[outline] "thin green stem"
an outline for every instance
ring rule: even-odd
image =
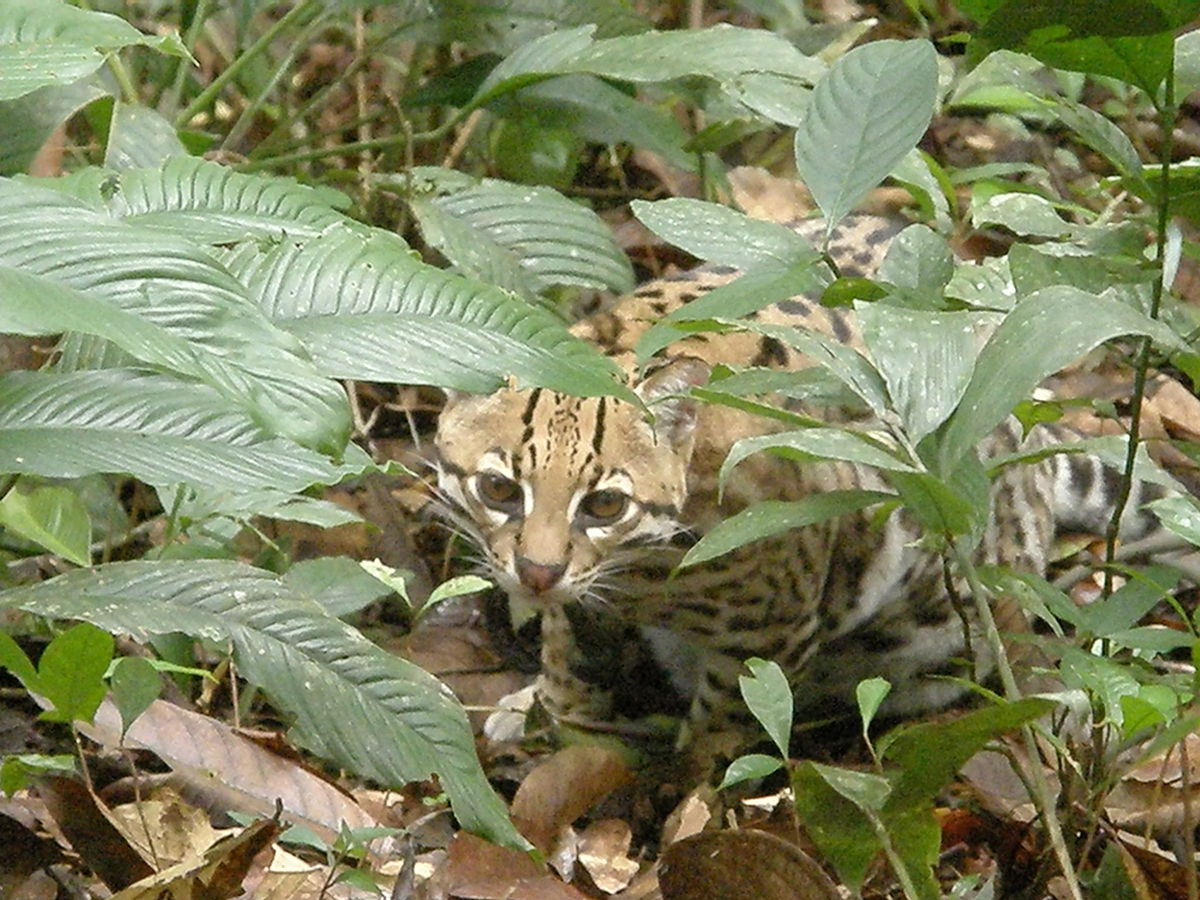
[[[1039,747],[1033,728],[1027,724],[1021,728],[1023,742],[1028,752],[1026,778],[1034,787],[1034,799],[1041,813],[1047,835],[1072,900],[1084,900],[1057,813],[1056,800],[1040,761]],[[988,594],[981,581],[973,561],[956,540],[951,539],[950,544],[956,561],[970,588],[980,623],[983,627],[988,646],[994,659],[1006,696],[1011,702],[1020,699],[1021,693],[988,600]]]
[[[280,61],[255,98],[244,107],[237,119],[221,143],[221,148],[228,149],[236,146],[253,123],[255,117],[284,74],[291,68],[298,55],[307,48],[309,41],[315,33],[325,25],[328,16],[323,13],[312,21],[306,24],[297,38],[292,42],[289,50]]]
[[[173,112],[178,110],[185,80],[188,72],[188,59],[176,58],[170,86],[158,100],[162,109]],[[188,51],[193,54],[201,32],[211,12],[215,0],[198,0],[192,21],[182,39]]]
[[[1140,339],[1135,359],[1135,369],[1130,410],[1130,421],[1126,459],[1114,504],[1113,513],[1106,532],[1105,573],[1102,597],[1108,597],[1114,589],[1113,577],[1117,543],[1121,520],[1132,489],[1137,450],[1140,438],[1140,421],[1150,360],[1151,342],[1149,336]],[[1158,318],[1166,288],[1164,261],[1170,210],[1169,195],[1174,123],[1176,114],[1173,65],[1166,78],[1164,103],[1160,108],[1160,125],[1163,135],[1160,165],[1161,171],[1161,188],[1157,211],[1156,258],[1159,265],[1153,285],[1149,316],[1154,319]]]
[[[108,67],[114,76],[121,91],[122,98],[126,103],[137,104],[140,100],[137,89],[133,82],[118,53],[114,51],[108,54],[106,60]]]
[[[437,140],[445,136],[464,116],[456,115],[441,126],[429,132],[413,134],[401,134],[364,141],[347,143],[334,146],[258,160],[252,160],[235,167],[240,171],[249,172],[300,162],[305,162],[332,156],[346,155],[365,150],[384,149],[411,144]]]
[[[274,23],[249,47],[233,60],[229,64],[184,110],[177,115],[174,123],[177,128],[186,127],[195,115],[209,106],[228,82],[236,78],[247,64],[266,50],[277,37],[289,28],[300,22],[320,8],[315,0],[303,0]]]

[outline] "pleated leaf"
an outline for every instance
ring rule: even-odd
[[[740,439],[734,443],[719,471],[719,481],[723,484],[735,466],[754,453],[770,451],[795,457],[813,457],[854,462],[886,470],[912,472],[914,468],[867,436],[847,429],[813,427]]]
[[[547,188],[523,186],[492,179],[474,179],[427,167],[414,169],[413,178],[432,186],[409,199],[427,241],[446,255],[462,274],[532,296],[556,285],[573,285],[624,292],[633,288],[632,267],[613,239],[610,230],[592,211]]]
[[[218,164],[186,156],[169,158],[160,167],[130,170],[121,175],[113,202],[114,213],[125,221],[179,235],[201,243],[229,243],[250,236],[264,238],[314,236],[330,225],[349,222],[334,206],[348,206],[349,200],[342,194],[307,187],[290,178],[246,175]]]
[[[176,35],[156,38],[144,35],[123,20],[108,14],[81,10],[56,0],[5,0],[0,26],[0,101],[17,98],[43,86],[69,84],[94,72],[103,62],[105,52],[136,44],[151,46],[175,55],[188,56]]]
[[[506,292],[420,263],[400,239],[386,232],[333,229],[310,242],[284,242],[266,254],[241,254],[229,261],[271,319],[301,340],[318,367],[329,377],[442,385],[482,393],[496,389],[510,373],[523,385],[539,385],[579,395],[613,394],[632,399],[631,393],[614,379],[617,369],[593,347],[571,336],[554,316]]]
[[[293,735],[313,753],[391,788],[437,774],[460,822],[470,830],[510,846],[528,846],[507,820],[504,805],[487,784],[475,754],[472,732],[461,707],[446,687],[420,668],[375,646],[295,587],[264,570],[229,561],[120,562],[0,594],[0,604],[56,619],[82,619],[110,632],[127,633],[142,641],[153,635],[179,631],[231,644],[240,674],[263,689],[294,720]]]
[[[824,214],[828,232],[902,161],[928,128],[937,94],[937,61],[933,47],[927,42],[882,40],[856,48],[839,59],[811,93],[804,120],[794,137],[798,172]]]
[[[352,473],[329,462],[325,457],[262,430],[239,408],[206,386],[124,369],[109,369],[68,373],[13,371],[0,377],[0,472],[71,478],[97,473],[127,473],[154,485],[193,481],[213,488],[239,491],[273,488],[294,493],[314,484],[331,484]]]

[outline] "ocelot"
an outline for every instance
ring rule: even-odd
[[[686,397],[717,364],[795,369],[813,364],[776,339],[745,332],[696,334],[677,342],[642,375],[634,375],[633,346],[654,320],[737,276],[733,269],[709,265],[645,285],[572,329],[623,365],[636,392],[655,414],[651,424],[635,406],[609,398],[576,398],[538,389],[451,397],[441,417],[437,441],[440,490],[456,526],[482,549],[490,574],[512,600],[541,610],[543,646],[538,691],[548,708],[563,721],[596,721],[611,716],[610,696],[585,677],[568,612],[572,603],[602,610],[644,627],[670,656],[684,652],[695,661],[690,711],[680,738],[704,766],[741,748],[754,733],[736,684],[748,656],[777,660],[793,685],[800,719],[849,696],[860,679],[882,674],[897,686],[889,700],[891,714],[905,715],[946,705],[962,690],[935,674],[964,674],[954,661],[964,653],[964,627],[950,600],[941,555],[923,546],[915,519],[901,508],[879,523],[866,510],[762,540],[670,577],[686,549],[723,519],[759,500],[795,500],[817,492],[851,489],[889,490],[883,477],[869,466],[840,462],[794,462],[761,452],[740,463],[719,493],[717,472],[735,440],[779,429],[768,418]],[[1088,455],[1060,453],[1036,463],[1006,467],[991,485],[991,513],[976,560],[1043,574],[1056,530],[1102,533],[1111,511],[1116,474]],[[861,215],[849,217],[833,236],[828,250],[843,274],[872,274],[897,228],[890,220]],[[804,326],[861,351],[853,312],[798,296],[759,311],[756,320]],[[1158,526],[1152,515],[1137,508],[1163,489],[1139,483],[1127,511],[1124,536],[1132,538]],[[983,459],[1017,450],[1023,439],[1015,420],[1001,426],[978,448]],[[841,409],[804,407],[810,415],[845,421]],[[1034,430],[1029,440],[1063,440],[1064,429]],[[976,675],[988,672],[988,660],[976,659]]]

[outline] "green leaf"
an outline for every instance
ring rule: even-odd
[[[971,218],[976,228],[994,225],[1005,227],[1018,235],[1059,239],[1071,236],[1079,229],[1061,217],[1051,202],[1043,197],[1025,192],[1009,192],[989,195],[980,202],[977,195],[972,198]]]
[[[1100,293],[1116,285],[1152,282],[1155,276],[1154,269],[1148,263],[1125,256],[1103,255],[1077,245],[1048,243],[1037,246],[1016,243],[1008,254],[1009,268],[1017,295],[1024,298],[1043,288],[1058,285],[1065,285],[1093,293]]]
[[[803,123],[796,131],[795,150],[798,173],[824,214],[828,235],[850,210],[900,163],[928,128],[937,94],[937,57],[929,42],[882,40],[856,48],[838,60],[812,93]]]
[[[785,432],[777,432],[738,440],[730,450],[719,471],[719,483],[723,485],[735,466],[757,452],[772,451],[794,458],[814,457],[849,461],[888,470],[913,472],[914,468],[880,445],[877,439],[851,430],[832,427],[814,427]]]
[[[0,668],[4,668],[17,678],[29,692],[42,693],[37,673],[33,665],[11,636],[6,632],[0,630]]]
[[[295,562],[282,576],[283,582],[295,591],[311,598],[321,605],[328,614],[335,617],[343,617],[358,611],[374,601],[391,593],[391,589],[364,570],[358,561],[347,557],[322,557]]]
[[[946,472],[997,425],[1019,401],[1026,399],[1041,381],[1105,340],[1122,335],[1147,335],[1173,349],[1181,344],[1168,328],[1120,302],[1067,287],[1051,287],[1035,293],[1020,303],[1005,319],[979,355],[975,370],[959,405],[945,425],[940,448],[940,470]]]
[[[750,780],[764,778],[783,767],[783,762],[778,758],[761,754],[747,754],[736,759],[728,766],[721,782],[718,786],[718,791]]]
[[[812,494],[799,501],[762,501],[721,522],[710,530],[690,549],[679,564],[680,568],[697,565],[727,553],[751,542],[773,536],[795,528],[806,527],[846,513],[854,512],[876,503],[896,500],[895,495],[873,491],[849,490]]]
[[[893,793],[886,799],[890,812],[919,806],[927,807],[967,760],[985,746],[986,742],[1048,713],[1057,705],[1052,701],[1040,698],[1024,698],[1014,702],[1008,702],[969,712],[950,721],[921,723],[902,729],[881,749],[886,759],[900,767],[900,773],[894,780]]]
[[[240,674],[267,691],[276,705],[294,718],[294,736],[303,746],[334,763],[392,788],[437,773],[463,827],[509,846],[528,847],[506,819],[504,806],[486,783],[475,755],[473,735],[462,708],[442,684],[414,665],[379,648],[269,572],[227,561],[119,562],[0,594],[0,606],[20,608],[50,618],[80,618],[114,632],[125,632],[140,640],[178,631],[224,643],[231,642]]]
[[[334,466],[325,457],[262,431],[242,411],[207,388],[165,377],[118,369],[63,374],[13,371],[0,377],[0,471],[69,479],[95,473],[127,473],[154,485],[192,481],[222,490],[257,490],[266,487],[294,493],[314,484],[334,484],[354,470]]]
[[[939,295],[954,273],[954,257],[944,238],[925,225],[915,224],[906,228],[893,238],[881,263],[876,276],[878,280],[921,294]]]
[[[961,459],[948,482],[925,472],[915,473],[889,472],[886,479],[897,491],[906,509],[914,515],[927,533],[948,536],[967,536],[972,544],[982,536],[989,512],[989,480],[986,472],[976,458],[968,456]]]
[[[118,171],[160,165],[169,158],[187,156],[186,151],[171,123],[156,111],[143,106],[117,101],[114,105],[105,154],[104,166]]]
[[[685,198],[672,198],[652,202],[635,200],[630,204],[633,214],[663,239],[701,259],[746,270],[771,265],[781,268],[815,262],[821,257],[800,233],[781,224],[752,218],[720,204]],[[712,311],[711,316],[730,315]]]
[[[738,679],[741,695],[749,710],[762,725],[778,749],[782,758],[787,760],[793,717],[793,698],[792,691],[780,666],[773,661],[751,658],[744,662],[751,673],[750,677],[742,675]]]
[[[633,287],[633,271],[627,258],[612,238],[611,230],[591,211],[551,189],[518,185],[491,179],[476,179],[433,167],[417,167],[403,177],[389,178],[384,183],[403,184],[411,180],[419,186],[409,200],[427,241],[445,254],[464,275],[532,296],[559,284],[626,292]]]
[[[800,54],[786,39],[760,30],[742,29],[722,24],[704,29],[670,32],[655,32],[596,40],[591,37],[594,27],[586,26],[553,32],[519,47],[491,71],[469,105],[473,107],[489,103],[501,96],[556,75],[589,74],[631,82],[661,82],[693,75],[713,79],[732,100],[766,115],[778,114],[773,88],[781,81],[795,91],[815,81],[823,71],[821,64]],[[755,76],[769,76],[771,84],[756,80]]]
[[[0,790],[10,797],[17,791],[29,786],[35,778],[45,775],[59,776],[76,774],[75,759],[70,755],[59,755],[21,754],[4,757],[0,767]]]
[[[436,587],[431,593],[425,605],[427,608],[448,599],[486,590],[492,587],[492,582],[475,575],[464,575],[447,580]]]
[[[729,283],[721,285],[670,312],[649,328],[636,342],[635,349],[639,362],[643,364],[659,350],[681,337],[681,329],[675,326],[691,322],[705,323],[709,320],[724,320],[725,325],[750,329],[769,328],[758,323],[732,321],[735,317],[744,316],[771,304],[820,288],[824,282],[823,276],[818,274],[811,261],[804,261],[781,270],[773,265],[758,268]]]
[[[899,413],[909,440],[915,444],[934,431],[955,409],[969,384],[979,346],[998,318],[992,314],[973,312],[931,312],[881,304],[862,304],[856,310],[863,340],[886,383],[894,408]]]
[[[374,229],[368,235],[352,229],[333,229],[310,241],[285,241],[266,253],[240,255],[228,262],[274,322],[300,338],[320,371],[331,377],[439,385],[483,394],[497,389],[511,373],[521,386],[535,385],[584,396],[613,395],[637,402],[631,391],[615,379],[619,370],[593,347],[570,335],[556,317],[503,291],[419,263],[399,238]]]
[[[1096,724],[1111,724],[1122,727],[1124,713],[1120,702],[1123,697],[1137,694],[1139,686],[1130,666],[1123,662],[1092,654],[1074,647],[1063,647],[1059,668],[1064,685],[1069,688],[1083,689],[1098,699],[1104,711],[1104,721]]]
[[[52,708],[42,713],[40,718],[58,722],[91,721],[106,692],[104,676],[113,657],[114,641],[110,634],[84,620],[54,638],[42,653],[38,668],[38,691],[52,704]],[[83,618],[76,616],[65,616],[61,618]]]
[[[1088,146],[1106,158],[1122,176],[1144,183],[1141,158],[1129,137],[1111,120],[1087,106],[1066,98],[1054,97],[1051,108],[1066,127],[1070,129]]]
[[[1179,496],[1167,497],[1146,504],[1146,508],[1152,510],[1164,528],[1196,546],[1200,546],[1200,505],[1191,497],[1180,495]]]
[[[68,488],[59,486],[39,486],[27,492],[20,489],[10,490],[0,501],[0,526],[80,566],[90,565],[91,524],[87,508],[79,497]]]
[[[1200,4],[1192,0],[1062,0],[1051,5],[1033,0],[968,0],[960,5],[963,12],[980,24],[971,49],[976,60],[992,49],[1006,48],[1028,53],[1051,67],[1112,77],[1140,87],[1153,99],[1171,67],[1174,48],[1173,32],[1200,14]]]
[[[891,691],[893,685],[884,678],[880,677],[873,677],[859,682],[856,687],[855,694],[864,736],[868,733],[870,725],[883,701]]]
[[[1170,596],[1181,578],[1181,572],[1167,566],[1149,566],[1141,568],[1125,570],[1131,579],[1109,596],[1079,609],[1082,630],[1095,637],[1106,638],[1130,628],[1138,622],[1163,599]]]
[[[80,10],[56,0],[5,0],[4,17],[0,21],[0,100],[17,98],[45,85],[67,84],[89,75],[101,66],[105,53],[130,45],[146,45],[178,56],[187,57],[187,52],[176,35],[155,38],[142,34],[123,20],[109,14]]]
[[[149,660],[141,657],[125,657],[116,661],[110,677],[110,685],[114,701],[120,714],[122,723],[122,738],[133,723],[161,693],[162,682],[158,672]]]
[[[0,134],[5,138],[0,144],[0,176],[26,172],[34,157],[53,132],[79,110],[98,98],[106,95],[106,91],[93,78],[64,85],[50,84],[18,98],[0,102]]]
[[[881,807],[891,787],[886,780],[878,776],[835,769],[811,762],[804,762],[793,770],[792,781],[796,814],[807,833],[836,870],[839,877],[852,891],[858,889],[865,878],[868,867],[881,847],[875,828],[861,809],[864,802],[874,809]],[[856,780],[864,780],[865,784],[853,785]]]

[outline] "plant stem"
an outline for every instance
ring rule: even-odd
[[[1143,405],[1151,348],[1151,339],[1147,336],[1140,339],[1135,359],[1135,369],[1130,409],[1130,420],[1126,458],[1111,518],[1106,532],[1105,571],[1102,599],[1108,597],[1114,589],[1113,572],[1120,523],[1131,492],[1137,451],[1140,437],[1140,418]],[[1174,122],[1176,117],[1173,63],[1166,77],[1164,102],[1160,109],[1160,124],[1163,134],[1160,164],[1161,172],[1161,191],[1158,197],[1156,247],[1158,270],[1153,284],[1149,317],[1158,319],[1163,296],[1166,291],[1164,261],[1170,210],[1169,195]]]
[[[250,61],[263,52],[280,34],[293,25],[304,21],[305,18],[318,8],[316,0],[302,0],[273,24],[246,50],[230,62],[227,68],[215,77],[211,83],[181,112],[176,117],[174,123],[176,128],[186,127],[195,115],[209,106],[227,83],[239,75],[241,71]]]
[[[158,104],[166,115],[178,110],[184,82],[186,77],[188,60],[176,58],[170,86],[158,99]],[[214,0],[198,0],[192,21],[183,38],[184,45],[194,57],[194,49],[212,8]]]
[[[365,150],[386,149],[411,143],[431,141],[439,139],[451,130],[463,116],[456,115],[432,131],[410,135],[405,133],[364,141],[352,142],[330,147],[258,160],[251,160],[234,167],[241,171],[251,172],[298,162],[310,161],[331,156],[346,155]]]
[[[1033,728],[1027,724],[1021,728],[1023,742],[1028,750],[1026,779],[1034,786],[1034,799],[1041,813],[1049,840],[1072,900],[1084,900],[1056,810],[1056,799],[1050,787],[1040,761],[1039,746]],[[1007,698],[1011,701],[1019,699],[1021,695],[998,628],[992,613],[986,590],[980,580],[973,562],[957,540],[951,539],[951,547],[958,565],[970,587],[979,620],[982,626]]]

